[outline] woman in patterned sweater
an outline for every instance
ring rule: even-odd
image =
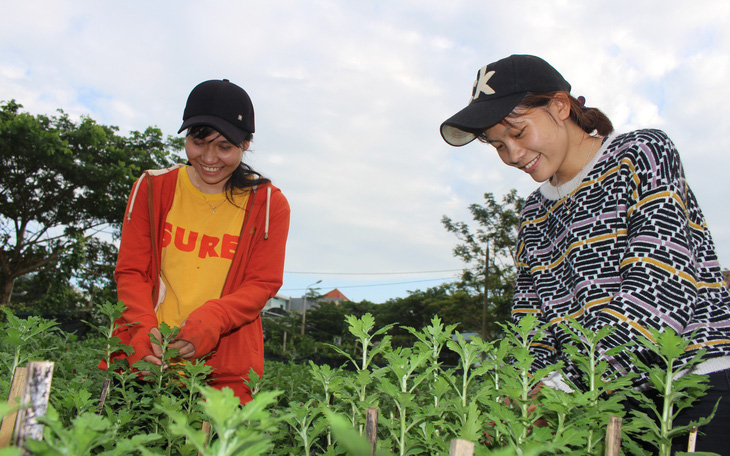
[[[521,218],[518,240],[518,273],[512,313],[515,321],[529,314],[548,324],[547,337],[534,347],[535,369],[561,361],[565,362],[564,374],[542,379],[545,385],[568,390],[581,386],[579,367],[569,362],[562,347],[571,340],[560,324],[570,318],[595,331],[609,324],[615,329],[599,349],[602,353],[620,345],[634,342],[630,349],[646,364],[654,363],[651,353],[636,341],[650,334],[649,329],[671,328],[691,339],[685,361],[702,348],[707,352],[695,372],[709,375],[711,388],[701,403],[688,410],[689,418],[708,416],[719,396],[726,396],[713,422],[701,429],[707,436],[697,444],[705,451],[726,451],[727,432],[722,428],[730,419],[730,298],[703,215],[687,184],[677,150],[664,131],[642,130],[616,135],[609,119],[598,109],[584,107],[584,99],[570,96],[570,85],[551,65],[536,56],[514,55],[480,68],[469,105],[441,125],[441,136],[451,145],[462,146],[476,139],[494,146],[504,164],[521,169],[542,185],[528,197]],[[612,377],[636,371],[628,351],[623,351],[608,358]]]

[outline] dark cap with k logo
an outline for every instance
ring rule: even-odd
[[[467,106],[444,122],[440,126],[441,135],[448,144],[455,146],[462,146],[471,142],[480,134],[506,117],[528,93],[536,94],[557,91],[570,92],[571,86],[556,69],[539,57],[528,55],[513,55],[482,67],[478,72],[472,90],[472,94]]]

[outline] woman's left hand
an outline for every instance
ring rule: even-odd
[[[168,346],[167,348],[178,349],[178,356],[184,359],[191,359],[195,357],[195,346],[191,343],[187,341],[178,339],[172,342]]]

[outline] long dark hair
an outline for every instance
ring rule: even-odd
[[[602,111],[597,108],[586,107],[583,100],[579,100],[568,94],[570,106],[570,119],[574,121],[582,130],[589,134],[595,132],[602,136],[607,136],[613,132],[614,128],[611,121]],[[511,113],[502,122],[509,122],[508,118],[520,116],[514,111],[518,109],[522,110],[545,107],[552,101],[559,92],[556,91],[538,94],[529,93],[522,99]],[[483,132],[477,137],[481,142],[487,142],[486,134]]]
[[[235,204],[233,197],[235,193],[241,193],[249,188],[268,183],[271,181],[254,170],[247,164],[242,161],[234,171],[226,182],[224,186],[226,197],[231,203]],[[211,127],[203,125],[198,125],[188,129],[186,135],[196,139],[203,140],[214,133],[221,133]],[[236,146],[243,147],[243,142],[252,141],[253,137],[253,133],[249,133],[242,143]]]

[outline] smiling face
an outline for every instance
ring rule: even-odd
[[[204,193],[220,193],[224,191],[225,184],[242,161],[243,152],[248,148],[249,142],[244,142],[243,147],[234,145],[218,132],[215,131],[203,139],[187,135],[185,145],[186,153],[194,171],[189,173],[192,182]]]
[[[508,165],[522,170],[527,173],[537,182],[544,182],[555,175],[561,183],[565,182],[564,177],[572,172],[569,157],[570,145],[567,120],[570,110],[568,106],[566,115],[565,103],[556,99],[544,108],[535,108],[522,111],[516,110],[510,117],[486,130],[485,135],[488,142],[496,148],[501,160]]]

